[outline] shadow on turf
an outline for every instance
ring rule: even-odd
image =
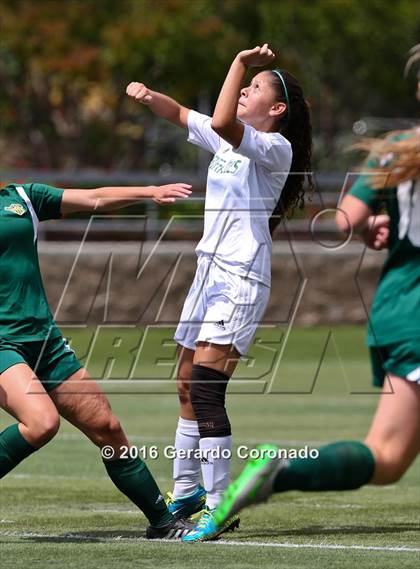
[[[70,543],[74,542],[81,543],[89,543],[112,540],[116,541],[120,540],[134,540],[142,538],[143,540],[145,537],[145,531],[140,531],[136,532],[132,531],[117,531],[112,531],[79,532],[77,532],[54,536],[25,536],[24,540],[39,542]]]
[[[298,529],[288,530],[275,530],[260,532],[245,531],[234,532],[235,540],[247,540],[251,538],[277,537],[286,536],[290,537],[299,536],[361,535],[372,534],[383,534],[413,532],[419,532],[419,525],[414,523],[405,523],[386,526],[342,526],[334,528],[328,528],[320,526],[311,526]],[[31,541],[38,542],[70,543],[74,542],[81,543],[88,543],[115,540],[129,540],[144,539],[145,535],[142,531],[137,532],[129,531],[117,531],[77,532],[54,536],[27,536],[23,539]]]

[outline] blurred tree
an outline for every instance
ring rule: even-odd
[[[405,53],[420,35],[417,3],[413,0],[394,0],[391,4],[380,0],[325,0],[321,1],[269,0],[113,0],[0,0],[0,149],[3,165],[55,168],[75,168],[91,166],[106,168],[158,168],[162,162],[175,166],[193,167],[196,155],[186,144],[178,144],[180,133],[125,97],[125,87],[130,80],[138,80],[178,98],[183,102],[210,112],[231,59],[237,51],[267,40],[278,50],[280,65],[291,69],[303,82],[313,108],[315,131],[319,140],[318,165],[336,169],[338,132],[350,133],[352,122],[364,114],[395,116],[413,113],[412,95],[402,77]]]
[[[342,147],[347,144],[353,122],[362,116],[371,115],[386,117],[417,116],[417,106],[414,96],[415,86],[402,77],[408,50],[420,38],[420,9],[417,0],[394,0],[388,3],[381,0],[342,0],[302,1],[286,0],[274,3],[269,0],[262,0],[260,4],[262,24],[267,40],[276,48],[281,62],[285,62],[303,80],[305,89],[312,106],[316,137],[318,141],[317,165],[326,168],[333,168],[338,156],[343,165]],[[339,132],[346,133],[341,137],[336,137]]]
[[[247,34],[235,29],[233,22],[241,1],[229,0],[222,5],[212,0],[163,0],[159,2],[150,0],[122,1],[117,3],[112,0],[64,1],[49,0],[39,1],[22,0],[18,2],[2,0],[0,4],[0,79],[2,86],[0,97],[1,130],[8,138],[8,148],[14,143],[19,149],[19,156],[12,159],[18,165],[55,168],[93,165],[112,168],[126,167],[156,166],[156,150],[163,150],[166,162],[171,162],[170,152],[177,153],[170,135],[168,144],[152,144],[163,139],[155,131],[163,126],[154,126],[149,113],[125,98],[125,86],[131,80],[140,80],[165,90],[189,103],[195,103],[200,92],[216,88],[233,53],[249,42]],[[150,139],[152,153],[146,151],[145,140]]]

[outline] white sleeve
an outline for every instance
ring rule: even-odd
[[[239,146],[234,151],[252,160],[273,172],[289,172],[292,160],[292,150],[290,142],[279,133],[273,133],[261,132],[248,125],[244,124],[244,131],[242,140]]]
[[[211,117],[197,112],[191,109],[188,114],[188,141],[214,154],[218,151],[221,143],[221,137],[211,128]]]

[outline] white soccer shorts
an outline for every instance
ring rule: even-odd
[[[245,355],[250,347],[256,330],[264,314],[269,298],[270,291],[269,287],[255,280],[248,279],[223,269],[214,262],[211,256],[199,255],[196,273],[184,304],[179,324],[175,333],[174,339],[180,345],[192,350],[196,350],[196,342],[202,341],[225,345],[233,345],[240,355]]]

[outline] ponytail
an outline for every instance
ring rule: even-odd
[[[374,159],[379,163],[374,173],[370,178],[370,184],[372,188],[377,189],[390,187],[394,187],[405,181],[420,178],[420,132],[418,128],[414,128],[402,131],[393,131],[386,134],[384,138],[367,138],[351,146],[350,149],[358,149],[366,151],[369,153],[368,159]]]
[[[273,86],[279,99],[284,99],[288,107],[280,119],[278,127],[282,135],[291,143],[293,155],[291,167],[279,200],[269,221],[270,235],[274,232],[282,217],[292,215],[297,206],[301,210],[304,206],[304,197],[306,189],[313,190],[313,182],[311,170],[312,138],[312,129],[309,106],[303,95],[302,89],[295,77],[286,71],[271,71]],[[307,188],[304,187],[307,182]]]

